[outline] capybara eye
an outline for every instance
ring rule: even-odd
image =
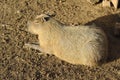
[[[37,20],[33,21],[36,23],[39,23],[39,21]]]
[[[47,21],[51,18],[48,17],[44,17],[44,21]]]

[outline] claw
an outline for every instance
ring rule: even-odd
[[[30,44],[26,43],[25,43],[23,47],[24,48],[30,48]]]

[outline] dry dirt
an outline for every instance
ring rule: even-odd
[[[89,4],[91,3],[86,2],[86,0],[0,0],[0,80],[120,80],[120,38],[117,37],[117,38],[113,36],[113,28],[115,24],[115,22],[119,22],[120,20],[120,9],[116,10],[113,9],[115,8],[105,8],[101,7],[101,4],[95,5]],[[37,15],[42,14],[40,13],[44,13],[57,14],[54,18],[60,21],[65,24],[69,25],[90,24],[94,22],[97,25],[103,28],[107,34],[111,35],[114,37],[112,38],[108,36],[109,40],[109,54],[107,63],[102,65],[102,66],[93,67],[89,67],[81,65],[73,65],[66,62],[60,60],[54,56],[50,55],[40,55],[38,54],[39,52],[35,50],[31,49],[27,49],[23,48],[24,43],[28,43],[35,42],[38,40],[36,35],[33,35],[25,31],[27,27],[27,21],[33,18]]]

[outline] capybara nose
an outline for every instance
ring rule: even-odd
[[[26,25],[28,26],[25,28],[25,31],[29,32],[29,26],[31,25],[32,21],[28,21]]]
[[[30,26],[31,22],[32,21],[28,21],[27,24],[27,26]]]

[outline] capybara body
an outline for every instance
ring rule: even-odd
[[[60,23],[60,22],[45,14],[40,14],[42,15],[37,16],[34,21],[29,22],[28,24],[28,28],[29,32],[34,33],[32,34],[37,34],[39,39],[40,48],[41,48],[43,52],[45,52],[49,54],[53,54],[54,55],[60,59],[73,64],[79,64],[93,66],[98,65],[102,63],[106,60],[107,56],[108,44],[107,38],[104,32],[104,31],[97,27],[90,25],[92,26],[81,26],[83,25],[77,26],[67,26]]]

